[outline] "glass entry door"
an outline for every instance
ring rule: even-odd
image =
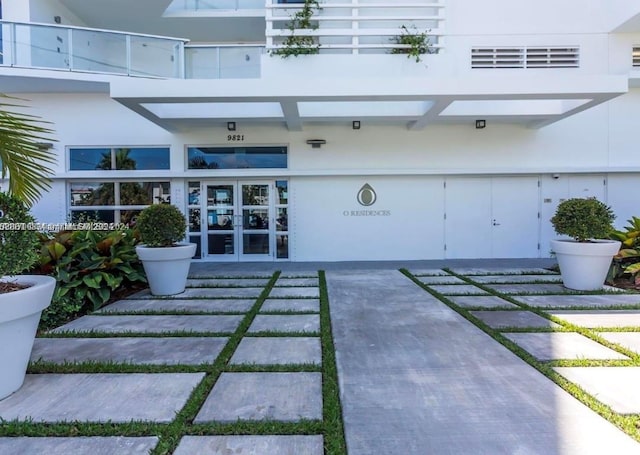
[[[206,229],[202,244],[203,258],[218,260],[240,260],[245,261],[274,260],[273,247],[275,243],[275,233],[273,218],[272,184],[268,182],[236,182],[224,183],[203,182],[203,189],[206,199],[203,203],[204,218],[203,223]]]

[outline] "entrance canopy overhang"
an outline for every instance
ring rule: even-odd
[[[243,125],[280,124],[292,131],[301,131],[306,124],[350,124],[354,119],[367,123],[406,125],[408,129],[419,130],[432,124],[471,123],[481,118],[489,124],[496,123],[520,124],[529,128],[540,128],[591,108],[627,92],[629,83],[628,76],[594,76],[545,78],[501,76],[460,79],[410,78],[388,79],[307,79],[302,81],[289,79],[197,80],[154,80],[124,79],[111,82],[111,97],[149,120],[171,132],[205,126],[222,126],[231,120]]]

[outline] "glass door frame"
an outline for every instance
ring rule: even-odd
[[[288,232],[283,232],[282,224],[280,218],[283,208],[288,206],[287,202],[282,202],[278,193],[277,182],[285,181],[285,189],[288,185],[287,179],[262,178],[254,179],[188,179],[192,182],[199,181],[199,205],[195,205],[193,200],[189,202],[189,214],[193,210],[199,210],[200,220],[199,231],[190,231],[190,238],[199,237],[201,254],[199,259],[204,261],[231,262],[289,261],[289,253],[284,257],[279,258],[278,242],[288,241]],[[243,187],[249,185],[267,185],[269,194],[267,204],[245,204],[243,200]],[[209,235],[233,235],[233,253],[209,254]],[[258,254],[244,253],[245,235],[258,235],[267,233],[268,254]],[[208,211],[218,206],[221,211],[228,210],[233,212],[229,216],[233,225],[231,229],[211,229]],[[232,187],[233,203],[220,205],[208,202],[208,189],[212,186],[225,186]],[[267,228],[249,228],[250,224],[255,223],[255,218],[248,218],[254,214],[249,212],[254,206],[256,211],[267,211]],[[187,185],[189,191],[194,190],[192,186]],[[225,250],[230,247],[225,244]]]
[[[275,257],[274,251],[275,239],[274,193],[275,187],[272,181],[256,180],[238,180],[236,189],[237,194],[236,205],[238,213],[236,219],[241,221],[238,223],[237,239],[236,241],[239,260],[243,262],[258,261],[273,261]],[[251,201],[245,201],[244,186],[266,186],[267,189],[266,204],[262,203],[251,204]],[[250,236],[257,238],[258,244],[262,243],[267,248],[267,253],[248,253],[246,252],[251,246]],[[258,240],[266,234],[266,245]],[[260,248],[259,244],[256,248]]]

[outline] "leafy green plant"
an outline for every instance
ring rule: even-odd
[[[166,247],[173,246],[185,237],[187,226],[186,218],[178,208],[173,205],[167,204],[154,204],[142,210],[137,219],[136,224],[142,243],[149,247]]]
[[[614,256],[612,264],[609,271],[608,281],[613,281],[626,278],[629,278],[630,283],[636,286],[640,286],[640,218],[634,216],[626,222],[630,223],[625,227],[625,231],[620,231],[616,230],[611,233],[611,238],[621,242],[621,248],[617,255]]]
[[[313,16],[321,9],[317,0],[305,0],[301,9],[291,16],[290,20],[287,24],[287,29],[292,33],[283,41],[283,47],[271,51],[270,55],[277,55],[287,59],[290,56],[307,55],[318,54],[320,46],[316,37],[304,35],[296,35],[296,30],[317,30],[318,26],[313,23]]]
[[[391,41],[395,44],[401,45],[401,47],[396,47],[391,50],[391,54],[407,54],[407,58],[415,58],[415,62],[420,62],[422,54],[432,54],[437,52],[431,45],[427,32],[420,32],[414,24],[409,28],[402,24],[401,29],[401,34],[392,38]]]
[[[592,239],[601,238],[607,238],[613,230],[612,224],[615,217],[610,207],[594,198],[571,198],[560,203],[556,211],[555,215],[551,218],[551,222],[556,232],[560,235],[568,235],[578,242],[587,242]]]
[[[49,135],[52,131],[36,116],[12,112],[9,109],[23,106],[6,102],[0,102],[0,178],[4,179],[9,174],[8,193],[13,195],[30,206],[39,198],[41,191],[50,189],[49,178],[53,171],[47,165],[55,163],[55,158],[42,144],[53,142]],[[0,98],[10,100],[14,99],[1,94]]]
[[[113,292],[120,288],[146,282],[144,272],[135,252],[138,239],[133,230],[127,229],[112,231],[63,231],[53,234],[40,234],[41,247],[38,273],[54,276],[57,282],[52,304],[43,314],[43,321],[64,319],[79,312],[100,309],[111,297]]]
[[[0,278],[7,275],[16,275],[28,269],[36,262],[38,257],[37,253],[38,239],[37,234],[29,224],[36,222],[24,202],[14,195],[0,192]]]

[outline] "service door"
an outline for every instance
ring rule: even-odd
[[[454,259],[477,258],[492,258],[491,248],[492,238],[491,213],[491,178],[450,178],[446,180],[445,195],[445,257]]]
[[[516,258],[539,257],[539,196],[538,177],[525,177],[463,178],[447,178],[446,191],[446,258]]]
[[[492,179],[492,258],[530,258],[539,257],[539,194],[538,177],[501,177]]]

